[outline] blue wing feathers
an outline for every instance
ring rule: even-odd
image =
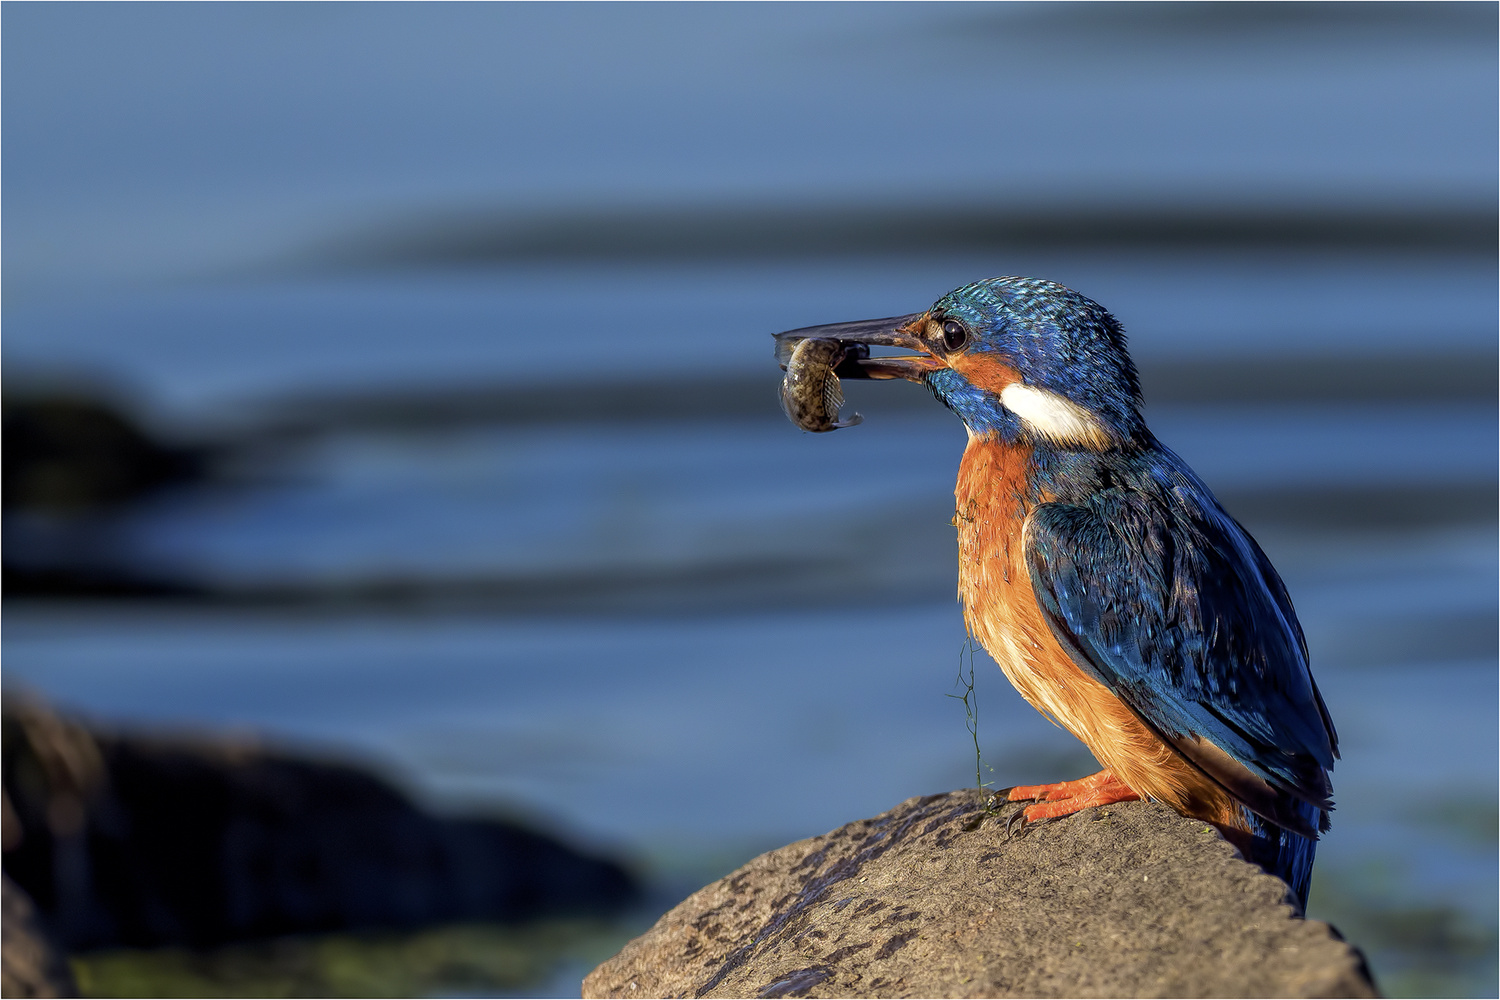
[[[1197,737],[1210,741],[1279,792],[1323,812],[1315,826],[1325,829],[1331,794],[1327,773],[1337,755],[1337,738],[1308,667],[1305,640],[1285,588],[1262,551],[1175,455],[1154,447],[1133,457],[1133,467],[1111,469],[1109,489],[1090,488],[1074,497],[1049,489],[1058,500],[1036,507],[1027,525],[1027,553],[1037,597],[1054,630],[1085,670],[1114,691],[1148,723],[1170,737]],[[1301,828],[1304,810],[1282,810],[1268,819]]]

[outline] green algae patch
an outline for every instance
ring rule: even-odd
[[[386,932],[289,937],[198,951],[183,949],[113,949],[74,956],[71,965],[84,997],[386,997],[525,994],[576,968],[578,977],[620,948],[632,934],[631,929],[597,921],[549,921],[524,925],[456,924],[406,934]]]

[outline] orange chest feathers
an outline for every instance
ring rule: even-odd
[[[1078,672],[1058,646],[1037,606],[1025,560],[1023,537],[1025,519],[1038,500],[1030,495],[1027,480],[1030,449],[972,437],[962,460],[955,492],[955,517],[959,554],[959,591],[968,630],[992,655],[1025,699],[1069,729],[1078,732],[1054,710],[1053,679],[1060,671]]]
[[[1055,638],[1036,600],[1025,555],[1024,532],[1028,514],[1051,497],[1032,495],[1027,482],[1028,449],[972,437],[960,467],[955,496],[960,568],[959,589],[968,630],[992,656],[1021,695],[1038,710],[1084,742],[1097,758],[1137,793],[1165,802],[1183,812],[1233,826],[1242,821],[1232,799],[1160,741],[1112,691],[1080,669]]]
[[[1027,480],[1029,449],[975,437],[966,450],[957,483],[955,523],[958,529],[960,594],[969,631],[997,661],[1012,684],[1030,704],[1087,744],[1100,759],[1112,764],[1126,744],[1138,744],[1139,726],[1131,712],[1104,686],[1083,672],[1058,642],[1038,606],[1025,556],[1024,530],[1027,516],[1036,505],[1052,498],[1032,495]]]

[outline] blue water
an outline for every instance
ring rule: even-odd
[[[730,5],[586,7],[373,5],[66,8],[19,4],[4,13],[6,289],[26,296],[73,297],[80,289],[242,269],[349,243],[417,216],[727,202],[771,205],[977,196],[1023,206],[1470,207],[1493,210],[1496,94],[1495,11],[1485,5],[1332,9],[1237,5],[1213,8],[934,4],[820,5],[768,10]]]
[[[332,424],[308,436],[250,450],[225,478],[149,500],[117,523],[114,540],[128,560],[231,589],[295,585],[306,595],[392,581],[418,588],[413,601],[260,607],[18,603],[6,610],[6,680],[113,723],[230,729],[372,762],[434,805],[522,812],[582,840],[626,853],[667,881],[683,885],[760,851],[888,808],[905,797],[973,783],[976,763],[955,679],[965,645],[954,589],[951,490],[963,429],[938,406],[883,408],[880,387],[861,387],[866,424],[828,436],[797,433],[776,411],[769,374],[765,412],[616,424],[476,422],[403,427]],[[579,380],[668,374],[691,381],[770,366],[769,328],[921,306],[911,287],[937,281],[926,265],[873,264],[731,273],[615,269],[569,302],[578,327],[561,330],[529,293],[577,281],[576,272],[494,280],[466,277],[211,288],[12,320],[8,350],[17,356],[91,357],[114,372],[134,366],[160,427],[244,431],[314,384],[363,388],[516,378],[512,358],[540,328],[557,334],[556,359],[578,360]],[[1343,745],[1334,829],[1320,850],[1312,911],[1358,935],[1362,916],[1455,921],[1465,935],[1458,960],[1401,949],[1401,931],[1368,930],[1372,963],[1397,991],[1421,991],[1433,961],[1463,966],[1446,989],[1485,990],[1471,952],[1495,929],[1496,526],[1459,517],[1338,522],[1246,517],[1289,584]],[[1497,440],[1491,403],[1463,396],[1409,401],[1172,403],[1147,408],[1153,429],[1228,497],[1247,490],[1493,489]],[[1315,307],[1316,291],[1362,287],[1349,262],[1195,262],[1137,259],[1113,276],[1102,259],[1072,265],[1144,298],[1134,336],[1142,359],[1378,356],[1424,320],[1423,295],[1402,284],[1379,289],[1380,303],[1323,315],[1316,337],[1273,336],[1272,313]],[[1093,767],[1086,750],[1023,704],[981,652],[977,677],[983,779],[1000,785],[1078,776]],[[1472,351],[1490,274],[1427,262],[1458,304],[1428,355]],[[1178,302],[1167,275],[1182,268],[1238,308],[1209,309],[1202,290]],[[225,351],[175,351],[205,328],[220,331]],[[731,320],[692,332],[693,314],[725,301]],[[100,333],[111,319],[142,334],[129,352]],[[499,581],[512,598],[483,597],[483,585]],[[426,356],[428,369],[403,367],[406,351]],[[311,349],[286,352],[302,330]],[[830,274],[838,295],[814,294]],[[409,332],[425,314],[431,335]]]
[[[170,421],[228,422],[285,395],[478,383],[486,385],[763,370],[769,332],[844,318],[900,314],[924,307],[958,283],[1001,273],[1050,276],[1103,302],[1124,322],[1138,360],[1225,357],[1440,354],[1492,347],[1495,286],[1493,260],[1469,254],[1333,253],[1292,250],[1109,254],[1009,253],[745,263],[516,265],[495,269],[201,282],[22,301],[6,309],[5,359],[12,374],[93,374],[138,394],[144,407]]]
[[[715,267],[534,267],[511,273],[212,284],[10,312],[5,350],[16,369],[108,372],[134,390],[153,426],[169,435],[248,435],[220,478],[153,498],[119,517],[108,536],[120,560],[227,589],[343,593],[342,603],[251,607],[14,603],[6,610],[6,680],[112,723],[229,729],[373,763],[433,805],[520,812],[584,841],[626,853],[668,884],[686,887],[760,851],[888,808],[905,797],[973,783],[976,764],[955,677],[966,645],[954,590],[951,490],[964,432],[938,405],[884,406],[880,386],[859,387],[865,425],[827,436],[798,433],[776,411],[769,331],[809,321],[912,310],[983,263],[959,260]],[[1376,970],[1396,992],[1485,991],[1484,941],[1496,928],[1496,528],[1489,518],[1303,519],[1293,512],[1245,517],[1291,588],[1343,746],[1334,829],[1320,849],[1312,911],[1364,936]],[[1466,259],[1164,254],[1040,261],[1107,301],[1124,316],[1143,366],[1163,361],[1400,357],[1421,329],[1424,360],[1483,351],[1494,274]],[[1480,398],[1253,401],[1147,404],[1153,430],[1229,498],[1259,491],[1493,490],[1497,463],[1493,404]],[[694,381],[765,371],[765,410],[610,424],[463,421],[414,426],[329,423],[293,439],[257,439],[254,427],[323,393],[546,382],[568,392],[645,376]],[[981,652],[976,680],[984,780],[1001,785],[1077,776],[1093,768],[1085,749],[1023,704]],[[1460,929],[1446,952],[1400,942],[1435,919]],[[360,587],[416,587],[411,600],[369,604]]]
[[[376,764],[434,805],[518,811],[634,857],[664,885],[687,888],[763,850],[976,778],[973,746],[953,682],[965,643],[954,591],[951,489],[964,432],[937,406],[885,405],[881,385],[850,392],[867,423],[832,435],[800,435],[776,411],[769,333],[812,323],[912,312],[963,281],[1004,273],[1049,276],[1100,300],[1122,319],[1142,371],[1274,363],[1286,372],[1384,363],[1385,384],[1358,397],[1304,390],[1147,398],[1147,418],[1246,522],[1286,577],[1343,742],[1334,829],[1320,849],[1311,906],[1364,946],[1390,994],[1494,995],[1496,987],[1496,531],[1493,509],[1445,499],[1495,495],[1497,439],[1492,395],[1429,386],[1456,362],[1494,371],[1496,271],[1489,241],[1447,237],[1010,245],[954,251],[915,225],[883,250],[828,256],[637,254],[437,263],[409,253],[374,267],[358,253],[418,230],[452,242],[463,227],[602,215],[983,204],[1038,217],[1325,217],[1493,220],[1497,100],[1494,5],[5,5],[3,19],[5,388],[84,387],[121,401],[158,436],[225,444],[217,478],[133,506],[89,529],[116,561],[251,596],[235,604],[10,602],[5,609],[5,680],[112,723],[235,729]],[[328,417],[342,400],[547,387],[560,411],[599,385],[723,385],[765,373],[766,412],[712,406],[674,421],[361,423]],[[985,779],[1001,784],[1077,776],[1092,766],[1081,746],[1026,707],[980,653],[977,683]],[[29,536],[41,549],[68,524],[40,518]],[[300,437],[268,432],[315,413]],[[1403,365],[1429,388],[1405,393]]]

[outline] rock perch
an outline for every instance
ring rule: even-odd
[[[885,814],[767,853],[688,898],[584,980],[584,997],[1212,997],[1378,997],[1361,955],[1326,924],[1298,919],[1285,884],[1244,861],[1213,828],[1150,803],[1123,803],[1016,830],[1011,824],[1020,808],[973,789],[908,800]]]

